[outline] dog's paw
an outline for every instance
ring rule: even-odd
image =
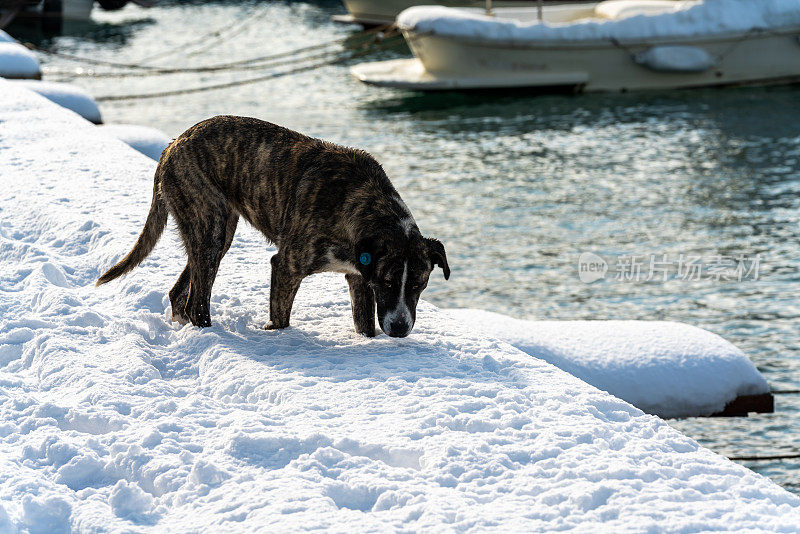
[[[277,330],[285,328],[287,326],[281,326],[276,324],[272,321],[268,321],[264,326],[265,331],[266,330]]]
[[[187,324],[190,322],[189,318],[182,314],[178,313],[173,313],[172,316],[172,321],[178,323],[182,326]]]

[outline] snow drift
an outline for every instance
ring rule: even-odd
[[[707,0],[703,1],[675,2],[675,7],[665,13],[651,15],[643,14],[612,20],[589,18],[568,23],[519,22],[510,17],[503,19],[503,12],[513,14],[520,10],[496,10],[497,17],[488,17],[477,10],[473,11],[436,6],[418,6],[407,9],[398,16],[397,23],[401,29],[444,36],[521,44],[542,41],[591,41],[616,39],[622,41],[696,37],[700,36],[757,32],[800,25],[800,0]]]
[[[57,82],[50,82],[34,80],[14,80],[11,83],[20,85],[79,115],[85,119],[95,124],[103,123],[101,113],[97,104],[90,94],[83,89],[72,84]]]
[[[33,53],[19,43],[3,41],[0,37],[0,77],[11,79],[37,79],[41,77],[41,73],[39,63]]]
[[[115,124],[113,125],[104,125],[99,127],[103,132],[124,142],[139,152],[158,162],[162,153],[170,143],[171,139],[157,129],[139,125]]]
[[[596,387],[627,401],[646,412],[664,417],[684,417],[715,414],[722,411],[727,404],[738,396],[768,393],[770,386],[743,352],[716,334],[685,324],[657,321],[526,321],[482,310],[454,309],[447,312],[461,323],[477,328],[489,335],[505,341],[530,355],[544,360]]]
[[[659,420],[547,363],[465,327],[426,303],[420,306],[416,328],[408,339],[363,338],[353,334],[346,285],[340,274],[310,277],[299,291],[291,329],[265,332],[270,250],[256,233],[243,227],[221,266],[212,303],[214,327],[203,329],[171,324],[166,293],[183,266],[182,256],[171,228],[148,260],[129,277],[99,289],[92,287],[97,276],[129,249],[141,227],[150,201],[155,163],[68,112],[22,88],[0,81],[2,134],[0,146],[0,527],[4,531],[165,532],[334,529],[338,531],[435,530],[676,530],[794,530],[800,522],[800,499],[760,476],[705,449]]]

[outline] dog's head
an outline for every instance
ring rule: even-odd
[[[409,235],[397,236],[381,236],[365,239],[358,243],[356,251],[356,264],[362,275],[374,292],[377,308],[378,321],[381,329],[388,335],[394,337],[405,337],[410,333],[414,325],[417,305],[420,295],[427,285],[430,274],[435,266],[442,268],[445,279],[449,279],[450,272],[443,244],[439,240],[423,237],[415,228]]]

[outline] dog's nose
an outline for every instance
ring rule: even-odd
[[[408,322],[404,320],[393,321],[389,326],[389,330],[387,334],[392,337],[406,337],[410,333],[412,325]]]

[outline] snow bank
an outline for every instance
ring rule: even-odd
[[[454,309],[447,312],[462,324],[479,329],[487,334],[507,342],[530,355],[544,360],[596,387],[627,401],[646,412],[664,417],[683,417],[714,414],[722,411],[727,403],[742,395],[751,395],[770,392],[767,382],[743,352],[716,334],[685,324],[657,321],[526,321],[482,310]]]
[[[162,151],[170,144],[171,139],[163,133],[157,129],[144,126],[132,125],[118,125],[105,125],[99,127],[103,132],[124,142],[139,152],[158,162]]]
[[[339,531],[452,530],[541,531],[572,528],[584,531],[795,530],[800,521],[800,499],[760,476],[705,449],[660,421],[548,364],[465,327],[428,304],[421,304],[414,332],[407,338],[364,338],[353,334],[346,285],[341,275],[314,275],[300,287],[291,329],[264,332],[270,268],[262,237],[243,226],[222,264],[212,303],[213,328],[172,325],[166,293],[185,262],[171,226],[151,257],[129,277],[98,289],[92,286],[97,276],[129,249],[140,229],[150,204],[155,163],[41,97],[0,80],[2,129],[0,148],[0,520],[22,531],[120,532],[281,531],[324,529]]]
[[[0,39],[0,77],[12,79],[16,79],[41,78],[41,73],[39,63],[33,53],[25,47],[15,42],[6,42]]]
[[[41,95],[51,101],[76,113],[85,119],[95,124],[103,123],[101,113],[97,104],[91,96],[83,89],[71,84],[56,82],[50,82],[27,80],[17,80],[10,82],[22,86]]]
[[[616,20],[584,19],[569,23],[522,22],[503,18],[503,9],[496,9],[497,17],[487,17],[479,12],[435,6],[418,6],[407,9],[398,16],[397,22],[400,28],[421,33],[430,33],[445,36],[517,43],[543,41],[630,40],[692,37],[713,34],[737,33],[796,26],[800,25],[800,0],[707,0],[691,2],[677,2],[674,11],[656,15],[639,15]],[[521,10],[511,10],[510,13],[517,13]]]

